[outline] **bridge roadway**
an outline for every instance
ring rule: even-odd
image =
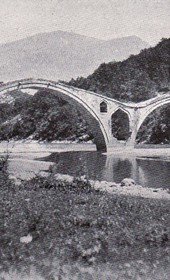
[[[94,135],[94,140],[96,144],[98,150],[107,151],[111,150],[114,147],[121,146],[134,148],[137,133],[140,127],[149,114],[159,107],[164,105],[170,103],[170,92],[161,95],[143,102],[137,103],[128,102],[128,103],[123,102],[89,91],[84,90],[53,81],[40,79],[26,79],[22,80],[10,82],[0,85],[0,95],[14,90],[21,89],[47,89],[59,96],[78,108],[82,114],[84,118],[88,123]],[[121,110],[128,116],[129,122],[129,137],[126,142],[122,143],[115,138],[112,133],[112,124],[111,122],[112,116],[117,110]]]

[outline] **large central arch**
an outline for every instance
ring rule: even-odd
[[[12,82],[5,84],[3,84],[0,88],[0,94],[9,92],[14,90],[31,89],[46,89],[50,90],[53,94],[58,96],[70,103],[72,105],[77,107],[89,125],[93,133],[94,137],[94,141],[98,150],[102,151],[106,151],[107,149],[107,144],[108,140],[104,125],[103,124],[93,108],[89,103],[85,101],[85,97],[82,96],[82,98],[76,94],[76,90],[74,93],[74,89],[60,83],[55,82],[53,81],[37,79],[29,79],[27,80],[23,80]]]

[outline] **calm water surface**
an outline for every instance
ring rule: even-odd
[[[86,174],[89,179],[100,180],[113,181],[117,183],[121,182],[121,180],[127,177],[133,178],[137,183],[143,186],[153,187],[158,188],[162,187],[166,188],[170,188],[170,161],[165,158],[151,158],[132,156],[128,157],[128,158],[122,155],[105,155],[101,153],[93,151],[79,151],[75,152],[55,153],[45,159],[48,161],[52,161],[56,163],[56,169],[58,173],[73,175],[77,176]]]

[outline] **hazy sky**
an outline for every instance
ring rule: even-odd
[[[0,0],[0,43],[9,42],[42,32],[47,32],[61,30],[66,31],[70,31],[84,35],[102,39],[110,39],[123,36],[136,35],[151,44],[156,44],[162,37],[166,38],[170,37],[170,0]]]

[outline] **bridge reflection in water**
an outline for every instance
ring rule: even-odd
[[[140,164],[140,160],[134,156],[129,156],[128,154],[128,157],[124,156],[114,157],[113,159],[113,155],[111,156],[107,156],[106,160],[105,169],[102,171],[104,172],[103,175],[104,178],[109,178],[111,182],[112,181],[115,181],[116,183],[120,183],[121,180],[126,177],[128,178],[132,178],[138,183],[142,182],[144,186],[145,185],[147,184],[146,173]]]
[[[45,159],[48,161],[52,161],[56,163],[56,172],[76,176],[86,175],[88,179],[99,180],[104,180],[112,182],[120,183],[122,179],[128,177],[132,178],[139,184],[143,186],[153,187],[157,188],[164,187],[170,187],[170,178],[169,174],[170,166],[170,161],[164,161],[160,159],[145,158],[127,155],[105,155],[99,152],[82,152],[74,152],[56,153]]]

